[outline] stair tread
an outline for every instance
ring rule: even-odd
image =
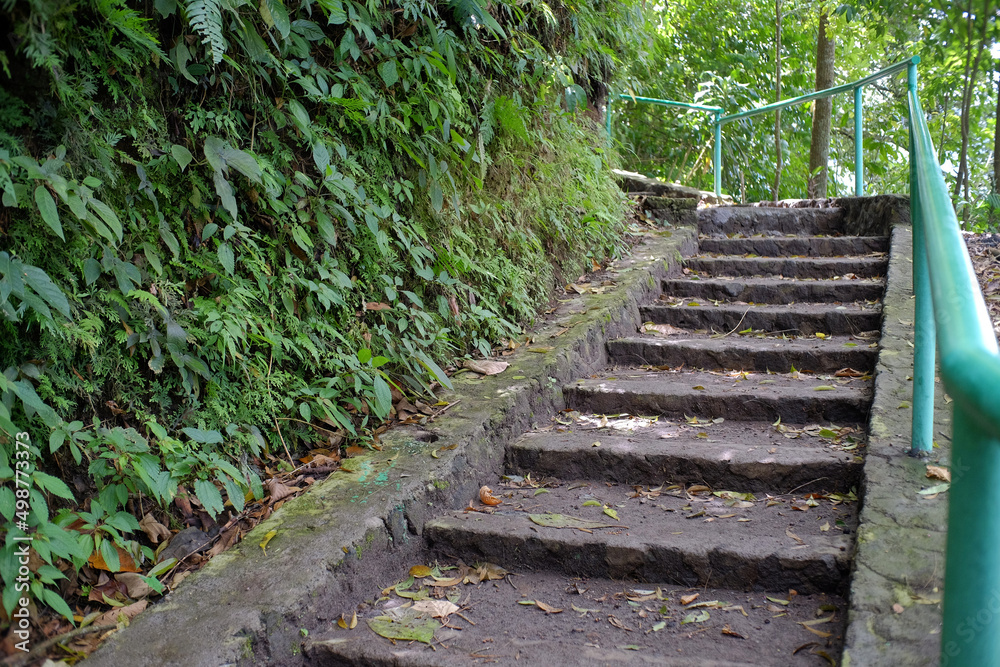
[[[622,369],[616,373],[606,373],[564,387],[564,394],[570,407],[596,412],[611,413],[631,412],[636,414],[687,415],[753,421],[780,419],[799,423],[817,421],[854,422],[866,420],[872,385],[871,379],[855,378],[845,382],[845,378],[835,378],[828,374],[810,375],[769,374],[751,371],[745,372],[640,371],[632,369]]]
[[[803,494],[745,501],[715,497],[708,489],[691,496],[684,489],[646,488],[603,482],[561,483],[539,496],[534,488],[495,488],[504,503],[487,512],[449,512],[424,524],[424,535],[436,550],[464,558],[486,558],[508,569],[543,568],[584,576],[635,577],[645,581],[670,580],[683,585],[706,585],[738,589],[779,590],[791,587],[801,592],[838,591],[847,577],[853,545],[852,535],[856,522],[853,503],[834,503],[827,499],[813,500],[816,506],[806,506]],[[569,521],[583,529],[541,525],[551,520]],[[617,512],[617,521],[606,513],[605,508]],[[808,507],[806,511],[793,510],[793,505]]]
[[[393,644],[371,631],[364,620],[387,613],[404,601],[392,595],[362,614],[357,628],[348,634],[338,629],[305,642],[305,649],[313,665],[465,667],[478,657],[493,664],[544,664],[551,667],[575,667],[579,665],[647,665],[659,667],[742,667],[786,664],[793,659],[796,665],[820,667],[828,664],[822,656],[794,650],[815,636],[798,623],[814,620],[823,609],[838,608],[837,618],[822,627],[835,633],[833,650],[839,649],[847,604],[843,598],[832,594],[796,595],[777,617],[768,598],[788,599],[788,590],[748,593],[722,589],[692,589],[665,583],[634,584],[604,579],[581,579],[548,572],[514,571],[507,582],[486,582],[458,587],[466,606],[461,613],[476,625],[455,616],[436,635],[435,649],[415,642]],[[698,593],[695,603],[719,601],[709,608],[709,618],[698,623],[680,624],[683,619],[705,607],[686,607],[679,598]],[[536,599],[562,612],[547,613],[535,605],[519,604]],[[720,637],[725,626],[736,635]]]
[[[709,330],[715,333],[726,333],[745,330],[794,333],[798,335],[833,334],[857,334],[861,332],[877,330],[881,323],[881,305],[877,303],[862,303],[854,302],[827,304],[821,303],[773,304],[730,302],[721,302],[717,305],[704,303],[696,298],[685,298],[667,305],[663,302],[639,307],[643,319],[684,329]]]
[[[538,474],[629,483],[688,483],[701,482],[757,492],[782,493],[798,487],[805,492],[829,487],[846,491],[857,484],[860,474],[860,459],[855,456],[863,433],[862,425],[841,425],[831,433],[822,431],[816,424],[807,429],[785,425],[775,426],[768,422],[698,421],[632,418],[608,418],[609,427],[593,427],[602,421],[595,415],[581,416],[569,430],[530,432],[518,439],[510,448],[508,460],[516,470]],[[817,478],[825,481],[811,484]]]

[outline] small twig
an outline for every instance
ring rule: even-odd
[[[117,628],[117,623],[110,624],[94,625],[84,627],[76,628],[56,636],[50,638],[35,646],[30,652],[22,654],[16,657],[8,658],[3,661],[3,664],[8,667],[18,667],[32,660],[44,656],[47,650],[53,646],[70,640],[78,636],[95,632],[100,632]]]
[[[737,331],[744,319],[746,315],[753,306],[747,308],[743,315],[735,327],[726,334],[719,335],[713,336],[719,339],[724,338],[728,336]]]
[[[820,477],[822,478],[815,479],[800,485],[789,491],[785,495],[791,494],[800,489],[813,483],[827,479],[827,477]]]
[[[287,457],[289,462],[293,469],[295,468],[295,465],[285,441],[282,434],[276,417],[275,416],[274,421],[279,438],[282,444]]]
[[[282,417],[280,418],[274,418],[278,421],[291,421],[303,424],[308,426],[314,429],[333,435],[342,435],[335,431],[329,430],[306,421],[294,418]]]
[[[470,624],[471,625],[475,627],[476,623],[459,612],[455,612],[455,616],[456,615],[464,620]]]
[[[443,414],[448,410],[461,402],[461,399],[459,399],[445,406],[440,410],[433,415],[429,417],[427,421],[431,422],[438,417]]]

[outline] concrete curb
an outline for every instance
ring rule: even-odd
[[[929,500],[916,492],[937,483],[925,477],[926,462],[909,457],[912,383],[914,303],[912,297],[912,240],[910,227],[898,223],[892,227],[891,251],[883,309],[883,325],[862,487],[862,502],[850,596],[849,621],[842,660],[843,667],[898,665],[937,665],[939,657],[947,507],[947,493]],[[950,452],[950,411],[946,406],[941,385],[937,387],[934,435],[938,447],[931,456],[946,465]]]
[[[639,304],[653,301],[661,291],[660,279],[679,271],[681,254],[692,254],[697,246],[694,228],[680,228],[650,235],[628,260],[618,263],[612,276],[618,287],[605,294],[589,294],[561,304],[551,322],[534,333],[536,351],[520,350],[505,373],[479,380],[455,379],[455,390],[447,399],[462,402],[428,427],[397,427],[382,437],[383,450],[352,459],[351,472],[339,470],[303,496],[290,501],[231,550],[213,559],[204,569],[189,578],[163,602],[136,618],[129,628],[116,634],[87,661],[88,666],[216,666],[239,663],[277,664],[298,655],[304,634],[328,629],[340,613],[357,606],[374,586],[389,584],[382,572],[403,563],[420,549],[423,525],[433,512],[465,506],[482,484],[491,483],[502,470],[505,446],[531,426],[535,414],[545,418],[563,407],[562,384],[601,369],[607,361],[606,339],[634,334],[641,323]],[[278,531],[264,554],[258,544],[270,530]]]

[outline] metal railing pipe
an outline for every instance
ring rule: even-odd
[[[747,118],[818,99],[820,99],[858,88],[908,68],[920,62],[919,55],[913,57],[890,66],[860,80],[793,98],[758,107],[734,114],[723,116],[720,120],[723,124],[737,120]]]
[[[855,156],[855,195],[859,197],[864,195],[863,145],[863,120],[862,116],[863,104],[862,98],[863,86],[857,86],[854,90]]]
[[[618,99],[628,100],[665,106],[669,106],[709,112],[722,114],[723,108],[716,106],[704,105],[652,98],[637,96],[629,94],[619,94]]]
[[[715,114],[714,125],[713,177],[714,185],[714,193],[717,198],[721,198],[721,157],[722,153],[721,124],[720,120],[722,113],[721,109]]]
[[[914,219],[914,270],[922,260],[928,269],[926,293],[917,292],[917,306],[932,300],[936,335],[945,387],[954,399],[951,459],[952,481],[949,493],[941,654],[941,664],[971,666],[995,664],[1000,651],[1000,571],[995,558],[1000,549],[1000,403],[1000,354],[992,327],[941,171],[916,91],[916,73],[911,73],[908,93],[911,140],[911,188],[921,224]],[[915,357],[928,352],[915,344]],[[933,366],[931,370],[929,391],[933,392]],[[919,334],[921,313],[916,315]],[[915,365],[915,398],[917,374]]]

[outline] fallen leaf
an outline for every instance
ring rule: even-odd
[[[856,370],[852,368],[844,368],[839,370],[834,373],[835,377],[862,377],[866,374],[864,372]]]
[[[691,603],[699,597],[699,593],[692,594],[681,596],[680,600],[682,605],[687,605]]]
[[[125,585],[129,597],[135,600],[146,597],[153,589],[146,581],[144,576],[138,573],[128,572],[123,572],[115,575],[115,580]]]
[[[264,486],[266,487],[270,496],[270,502],[274,503],[293,495],[302,489],[298,487],[290,486],[285,485],[276,478],[271,478],[265,482]]]
[[[481,581],[500,580],[510,574],[507,570],[495,564],[486,562],[478,565],[476,569],[476,573]]]
[[[581,505],[585,507],[590,506],[597,506],[602,507],[603,505],[600,501],[593,499],[589,499]]]
[[[688,494],[692,495],[696,495],[702,493],[711,493],[711,488],[707,486],[703,485],[692,485],[686,489]]]
[[[947,491],[950,487],[950,483],[944,483],[920,490],[918,493],[922,495],[929,496],[936,495],[943,492]]]
[[[810,626],[805,625],[800,623],[805,629],[818,636],[824,638],[828,638],[832,636],[832,633],[819,630]]]
[[[743,639],[748,638],[744,635],[731,629],[729,625],[727,624],[722,628],[721,633],[724,635],[731,636]]]
[[[695,390],[705,390],[705,387],[701,385],[696,385],[692,387]]]
[[[829,522],[825,522],[818,527],[821,532],[825,532],[829,531],[830,527],[830,526]]]
[[[416,565],[411,567],[409,571],[409,575],[418,578],[430,577],[432,574],[432,568],[425,565]]]
[[[905,609],[904,608],[901,604],[897,603],[895,603],[892,607],[893,611],[897,614],[899,614],[903,613]]]
[[[656,333],[664,336],[679,334],[685,334],[686,331],[668,324],[655,324],[651,322],[648,322],[643,325],[644,332],[649,333]]]
[[[951,482],[951,477],[950,470],[940,466],[928,464],[926,468],[926,477],[932,479],[938,479],[947,482]]]
[[[480,500],[484,505],[495,506],[502,503],[501,499],[493,495],[490,487],[485,485],[480,488],[479,495]]]
[[[814,386],[814,391],[830,391],[835,390],[835,387],[830,385],[820,385],[815,387]]]
[[[564,609],[559,609],[545,603],[539,600],[534,601],[537,606],[548,614],[554,614],[561,613]]]
[[[120,561],[119,568],[114,572],[140,572],[140,570],[136,565],[134,560],[128,552],[116,545],[112,545],[116,550]],[[90,557],[87,562],[96,569],[112,572],[111,568],[107,565],[99,550],[96,550]]]
[[[147,535],[153,544],[157,544],[162,540],[170,538],[171,534],[170,530],[165,526],[157,521],[152,514],[146,514],[139,523],[140,527]]]
[[[277,534],[277,530],[270,530],[265,536],[263,540],[259,544],[263,551],[266,557],[266,548],[269,543]]]
[[[655,624],[654,624],[651,630],[651,632],[657,632],[663,630],[666,625],[666,621],[661,621]]]
[[[617,521],[620,521],[616,510],[612,508],[605,506],[602,512]]]
[[[447,619],[449,615],[459,610],[457,605],[447,600],[422,600],[413,603],[412,608],[415,612],[427,614],[435,618]]]
[[[622,621],[613,615],[608,615],[608,622],[613,626],[620,629],[631,632],[633,630],[622,622]]]
[[[93,624],[95,626],[107,624],[120,623],[124,620],[126,625],[137,615],[147,608],[149,603],[148,600],[140,600],[132,604],[122,607],[110,610],[96,619]]]
[[[364,309],[367,311],[372,311],[391,310],[391,306],[389,304],[378,302],[366,302],[364,305]]]
[[[691,623],[700,623],[709,620],[710,616],[709,612],[706,610],[702,610],[698,612],[693,612],[685,616],[680,625]]]
[[[484,360],[470,360],[464,360],[463,367],[480,374],[490,376],[498,374],[510,367],[508,362]]]
[[[418,641],[429,645],[434,638],[434,632],[442,626],[437,620],[420,616],[415,613],[410,613],[397,618],[381,616],[368,620],[367,623],[371,630],[382,637],[392,640],[411,641]]]
[[[770,601],[781,605],[786,606],[790,603],[788,600],[779,599],[774,597],[768,596],[766,596],[766,599]]]
[[[569,528],[581,530],[587,532],[593,529],[609,527],[618,527],[618,524],[609,524],[604,522],[592,521],[584,519],[556,513],[546,513],[542,514],[529,514],[529,519],[535,524],[547,527],[560,528]]]

